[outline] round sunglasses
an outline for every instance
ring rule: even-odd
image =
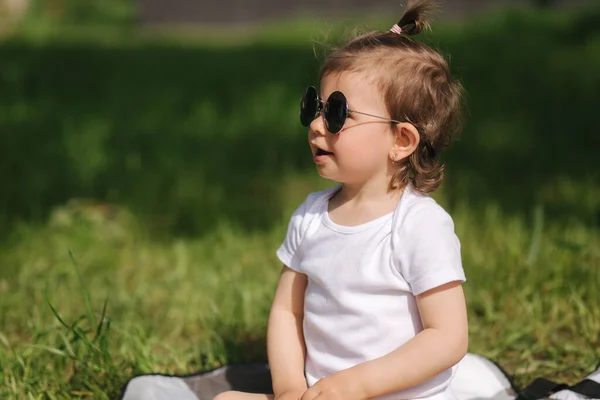
[[[343,128],[349,114],[354,113],[368,116],[395,123],[401,123],[399,121],[350,109],[345,95],[341,91],[336,91],[331,94],[326,101],[320,99],[315,87],[309,85],[306,89],[302,97],[300,107],[300,119],[303,126],[308,127],[312,121],[322,113],[324,117],[325,125],[328,131],[333,134],[339,133]]]

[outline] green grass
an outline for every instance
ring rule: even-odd
[[[280,35],[270,27],[250,40],[210,43],[207,37],[182,39],[148,36],[75,35],[68,29],[50,36],[24,33],[0,42],[0,259],[0,399],[114,398],[128,377],[149,372],[183,374],[228,363],[265,360],[265,321],[280,267],[273,253],[283,238],[290,213],[308,192],[328,185],[317,178],[305,144],[305,133],[297,122],[297,99],[305,84],[314,83],[318,62],[313,55],[311,30],[298,23],[299,29]],[[600,11],[565,13],[506,12],[459,25],[442,25],[427,40],[452,55],[452,66],[469,92],[469,122],[461,140],[447,153],[447,179],[436,197],[452,214],[462,243],[471,336],[470,350],[494,358],[523,385],[538,375],[574,383],[600,360],[600,191],[597,153],[600,143],[597,127],[600,79]],[[334,40],[341,28],[333,26]]]
[[[124,381],[135,374],[154,372],[181,374],[228,363],[265,360],[264,336],[267,312],[280,268],[273,255],[286,229],[283,219],[272,229],[258,234],[244,233],[225,224],[203,238],[175,239],[158,242],[147,237],[126,214],[98,218],[93,209],[72,210],[73,220],[58,218],[37,229],[22,228],[0,260],[2,266],[14,270],[1,280],[2,344],[0,363],[4,383],[0,397],[23,398],[29,392],[36,398],[67,398],[76,393],[92,393],[99,398],[114,398]],[[542,210],[530,218],[515,218],[490,205],[482,215],[461,207],[454,210],[456,228],[464,246],[464,263],[469,280],[466,286],[470,314],[471,350],[498,360],[522,384],[540,375],[572,382],[589,372],[600,358],[600,305],[597,232],[579,221],[561,224],[546,222]],[[97,350],[78,337],[94,338],[106,299],[109,328],[102,332]],[[87,309],[79,279],[67,249],[73,252],[91,300],[93,316]],[[59,323],[47,301],[58,311],[67,324],[80,320],[81,330],[90,329],[90,333],[77,335]],[[287,188],[300,198],[298,188]]]

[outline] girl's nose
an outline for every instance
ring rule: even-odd
[[[326,129],[324,121],[324,117],[322,113],[318,116],[318,117],[313,120],[310,125],[310,130],[316,134],[322,135],[326,135]]]

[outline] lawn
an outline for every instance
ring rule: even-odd
[[[129,376],[151,372],[184,374],[229,363],[265,360],[264,326],[280,267],[273,253],[283,238],[290,213],[308,193],[331,184],[317,178],[297,115],[298,97],[305,86],[314,82],[319,62],[316,58],[324,28],[312,33],[311,22],[300,22],[280,35],[281,27],[268,27],[240,41],[205,32],[202,37],[170,37],[118,31],[22,33],[0,41],[0,381],[0,398],[44,399],[90,397],[114,399]],[[600,361],[600,192],[597,150],[600,146],[597,118],[600,96],[600,8],[579,11],[553,12],[509,11],[486,15],[473,21],[441,24],[426,40],[451,56],[453,69],[467,89],[469,110],[464,135],[445,156],[448,176],[435,198],[452,213],[462,244],[470,322],[470,350],[495,359],[522,385],[539,376],[575,383]],[[350,24],[348,20],[332,24],[331,41]]]

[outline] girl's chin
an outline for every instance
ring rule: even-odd
[[[334,173],[327,168],[321,165],[317,165],[317,171],[320,177],[329,180],[339,183],[341,183],[340,179],[339,174]]]
[[[318,173],[322,178],[328,179],[332,179],[333,177],[331,173],[326,166],[317,164],[316,168]]]

